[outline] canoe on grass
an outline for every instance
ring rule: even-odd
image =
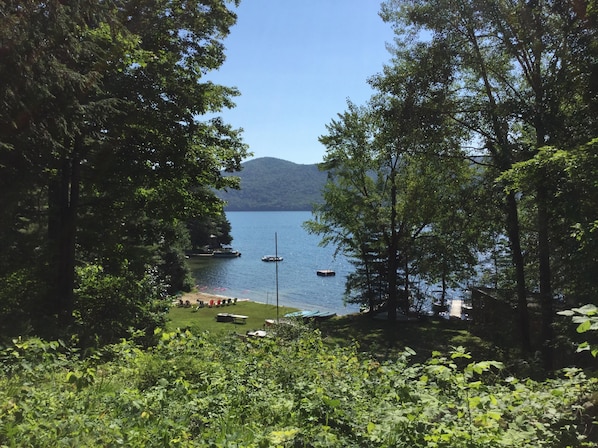
[[[330,318],[337,314],[333,312],[315,311],[298,311],[290,313],[284,315],[284,317],[291,318],[303,318],[304,320],[313,319],[317,319],[322,320]]]

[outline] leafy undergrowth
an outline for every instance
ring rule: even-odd
[[[154,447],[176,446],[305,447],[501,447],[567,447],[594,446],[592,404],[598,394],[597,381],[578,370],[565,370],[559,378],[541,382],[502,376],[500,362],[473,361],[463,349],[444,355],[435,352],[425,363],[412,363],[409,350],[385,363],[361,356],[353,346],[333,347],[325,343],[318,331],[306,330],[276,338],[251,339],[193,334],[188,331],[160,332],[158,345],[143,351],[130,340],[83,356],[59,342],[45,342],[38,339],[19,341],[0,351],[3,372],[0,381],[0,445],[24,447],[101,446]]]

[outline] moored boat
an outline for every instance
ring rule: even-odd
[[[232,248],[222,248],[224,249],[219,249],[215,250],[212,252],[212,256],[216,258],[233,258],[241,256],[241,254],[239,251],[231,249]]]
[[[335,271],[331,270],[317,270],[316,273],[319,276],[335,276]]]
[[[262,261],[269,262],[274,262],[283,261],[283,257],[270,255],[268,255],[262,257]]]

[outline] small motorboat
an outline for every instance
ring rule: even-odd
[[[222,248],[224,249],[219,249],[215,250],[212,252],[212,256],[216,258],[233,258],[240,257],[241,255],[240,251],[229,249],[231,248]]]
[[[319,276],[335,276],[335,271],[331,270],[317,270],[316,273]]]
[[[268,255],[262,257],[262,261],[269,262],[276,262],[283,261],[283,257],[270,255]]]

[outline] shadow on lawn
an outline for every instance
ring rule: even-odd
[[[470,333],[469,322],[432,319],[412,321],[399,321],[393,322],[375,319],[366,314],[355,314],[336,318],[322,323],[320,328],[325,339],[338,345],[349,344],[355,341],[359,343],[359,351],[368,353],[380,360],[391,360],[396,357],[408,347],[417,352],[413,357],[414,361],[422,362],[430,358],[433,351],[438,351],[447,355],[453,347],[462,346],[477,359],[494,359],[498,357],[497,348],[490,343]]]

